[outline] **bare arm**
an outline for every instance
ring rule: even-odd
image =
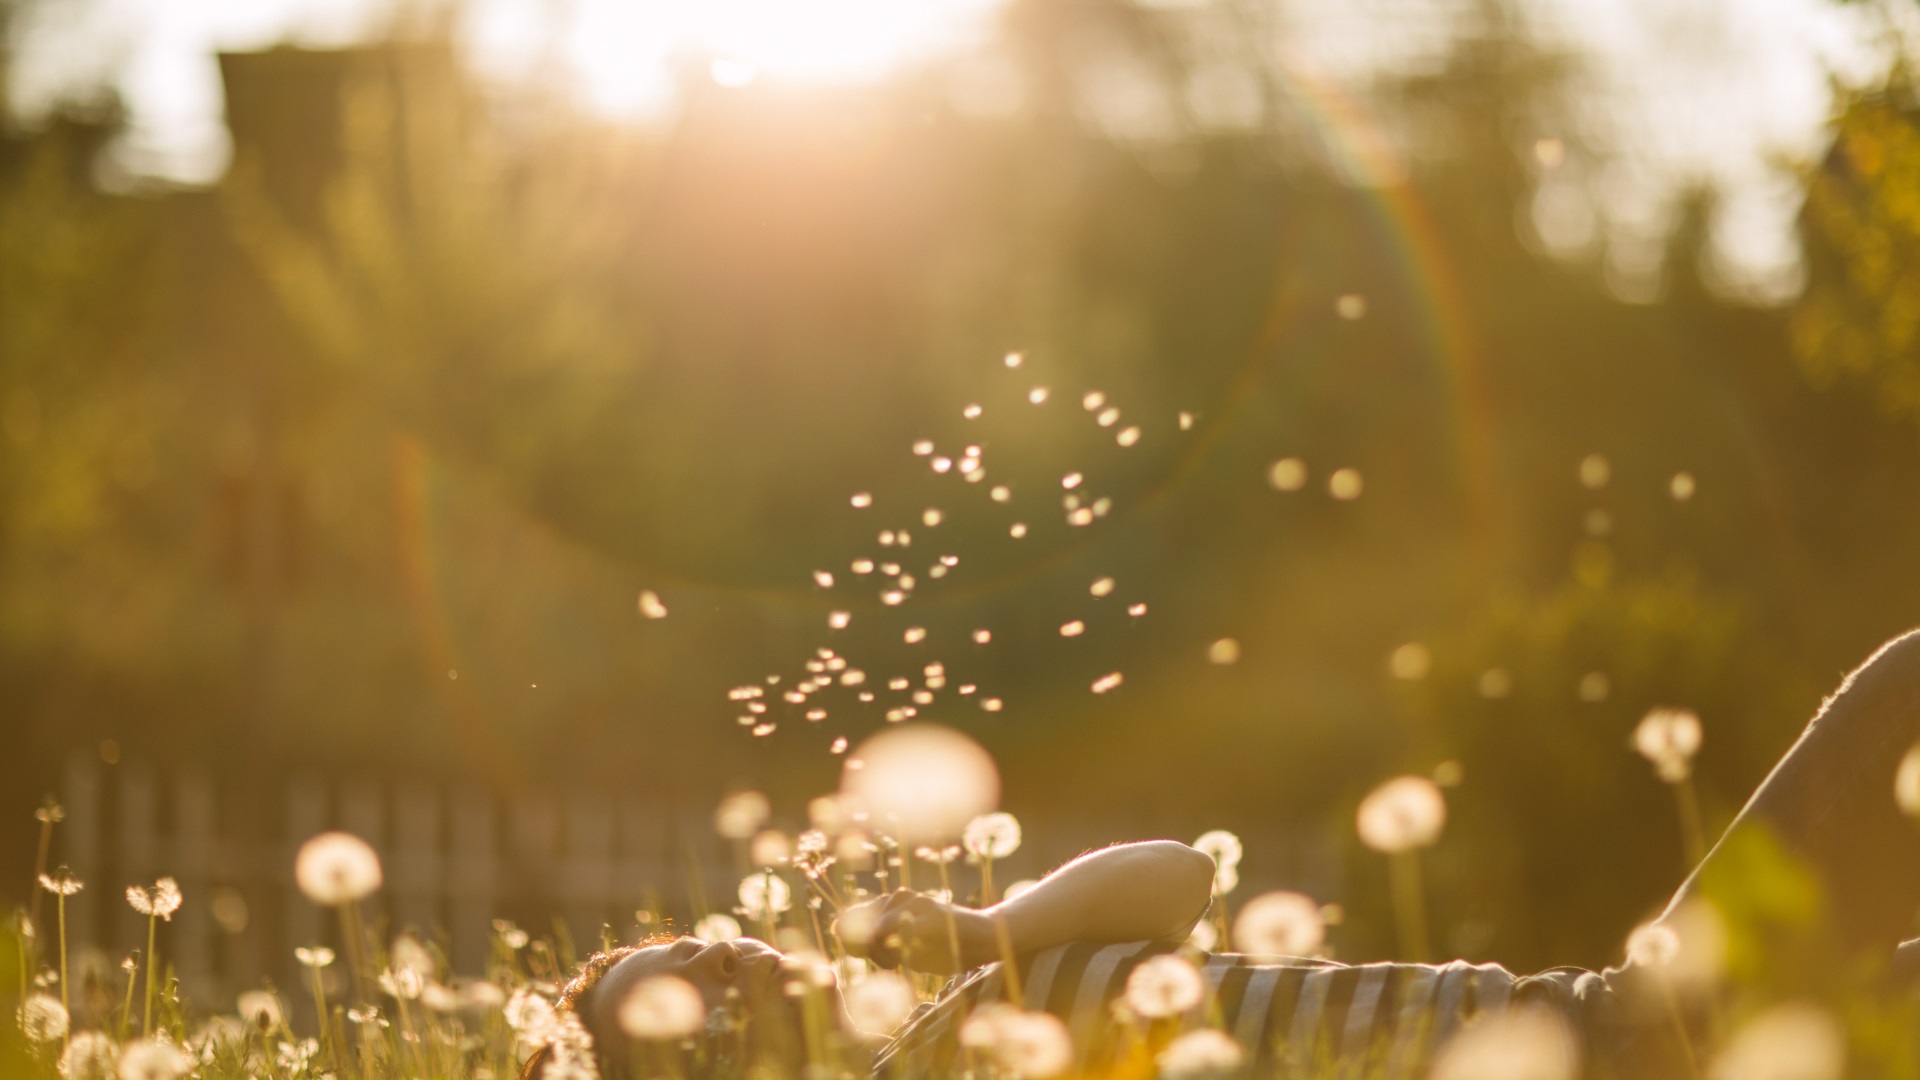
[[[1207,909],[1216,867],[1208,856],[1182,843],[1159,840],[1117,845],[1088,853],[1058,868],[1031,889],[1010,900],[979,910],[944,904],[927,895],[903,890],[849,911],[838,923],[843,938],[857,948],[864,937],[870,956],[887,967],[902,963],[922,971],[949,972],[991,961],[1008,952],[1021,955],[1070,941],[1105,942],[1174,938],[1185,934]]]

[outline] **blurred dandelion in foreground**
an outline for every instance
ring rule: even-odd
[[[1358,470],[1351,468],[1342,468],[1334,472],[1329,479],[1329,493],[1338,501],[1352,501],[1360,497],[1363,491],[1364,484],[1362,476]]]
[[[743,791],[724,797],[716,809],[714,821],[716,831],[721,837],[732,840],[746,840],[751,838],[770,816],[771,806],[766,796],[758,791]]]
[[[297,852],[295,863],[296,883],[304,895],[316,904],[332,906],[354,902],[365,898],[380,888],[383,878],[380,862],[373,848],[364,840],[347,832],[332,831],[319,834],[306,841]]]
[[[763,867],[777,866],[786,862],[791,857],[792,849],[791,841],[785,833],[775,829],[768,829],[755,834],[749,846],[749,859],[753,865]]]
[[[1542,1009],[1515,1009],[1487,1015],[1465,1028],[1442,1048],[1430,1076],[1432,1080],[1573,1080],[1579,1069],[1575,1036],[1561,1019]]]
[[[963,1046],[986,1055],[1001,1069],[1029,1080],[1047,1080],[1066,1072],[1073,1065],[1073,1043],[1064,1022],[1048,1012],[1027,1012],[1009,1004],[995,1003],[975,1010],[961,1027],[958,1039]]]
[[[1091,691],[1096,694],[1104,694],[1120,686],[1123,681],[1123,674],[1119,672],[1113,672],[1096,679],[1091,685]]]
[[[1320,950],[1325,940],[1325,922],[1318,904],[1304,894],[1288,891],[1273,891],[1256,896],[1243,907],[1234,921],[1232,938],[1235,948],[1246,953],[1270,956],[1311,957]]]
[[[1839,1080],[1845,1071],[1846,1035],[1840,1023],[1827,1011],[1806,1001],[1778,1005],[1753,1018],[1736,1033],[1716,1059],[1709,1073],[1711,1080]]]
[[[128,886],[125,894],[129,905],[140,914],[169,921],[182,904],[182,893],[172,877],[162,877],[152,887]]]
[[[1268,480],[1271,486],[1277,490],[1285,492],[1292,492],[1300,490],[1305,486],[1308,476],[1305,463],[1297,457],[1287,457],[1276,462],[1268,469]]]
[[[1187,947],[1203,953],[1212,953],[1219,945],[1219,933],[1213,921],[1203,918],[1195,924],[1185,943]]]
[[[38,1043],[51,1043],[65,1038],[69,1030],[70,1018],[67,1008],[57,999],[48,994],[36,992],[28,995],[18,1009],[18,1027],[28,1041]]]
[[[621,1030],[632,1038],[646,1040],[664,1040],[686,1038],[699,1032],[705,1023],[706,1009],[701,993],[685,980],[676,976],[663,974],[645,978],[635,985],[619,1004],[617,1019]]]
[[[1097,391],[1091,391],[1084,395],[1082,401],[1083,408],[1089,412],[1093,412],[1101,408],[1107,402],[1104,393]]]
[[[1245,1055],[1237,1042],[1225,1032],[1213,1029],[1202,1029],[1184,1033],[1173,1040],[1155,1057],[1161,1076],[1175,1080],[1182,1078],[1219,1076],[1237,1071],[1243,1063]]]
[[[865,741],[857,752],[865,767],[843,771],[842,792],[858,797],[877,821],[894,823],[901,833],[918,842],[935,842],[959,836],[969,821],[994,809],[1000,793],[999,775],[991,757],[974,740],[952,729],[928,723],[884,730]],[[987,699],[981,706],[995,712],[997,699]]]
[[[1184,1012],[1198,1005],[1205,994],[1205,985],[1200,973],[1191,962],[1177,955],[1162,955],[1153,957],[1138,965],[1127,979],[1124,997],[1127,1004],[1137,1015],[1150,1019],[1166,1018]]]
[[[1241,656],[1241,647],[1237,640],[1232,638],[1222,638],[1212,642],[1208,649],[1208,659],[1212,664],[1225,666],[1237,663]]]
[[[657,594],[651,590],[642,590],[638,596],[637,605],[639,613],[646,618],[655,620],[667,617],[668,610]]]
[[[791,909],[791,889],[783,879],[771,873],[763,872],[747,876],[740,883],[737,894],[741,908],[750,917],[769,920]]]
[[[735,940],[743,936],[743,931],[738,921],[728,914],[716,912],[705,916],[695,923],[692,930],[693,936],[707,942],[723,942]]]
[[[1226,830],[1210,830],[1196,839],[1191,845],[1197,850],[1209,856],[1219,867],[1237,867],[1244,855],[1244,849],[1241,841],[1236,834]]]
[[[115,1068],[116,1049],[110,1037],[99,1031],[83,1031],[73,1035],[58,1062],[58,1070],[63,1080],[109,1080],[116,1075]]]
[[[1019,847],[1022,840],[1022,831],[1018,820],[1010,813],[996,812],[977,817],[968,823],[962,835],[962,842],[967,852],[975,859],[1000,859],[1012,855]]]
[[[847,989],[844,998],[849,1017],[859,1030],[885,1035],[905,1020],[918,1003],[912,987],[903,977],[889,972],[882,971],[868,974]]]
[[[1123,428],[1116,436],[1116,443],[1122,447],[1130,447],[1136,445],[1142,436],[1142,430],[1138,425]]]
[[[1357,816],[1358,830],[1363,843],[1377,851],[1393,854],[1429,846],[1439,837],[1446,819],[1445,802],[1439,788],[1425,777],[1403,776],[1386,782],[1370,793],[1360,805]]]
[[[120,1052],[117,1070],[118,1080],[174,1080],[188,1073],[194,1062],[185,1051],[160,1037],[140,1039],[125,1046]]]
[[[1609,483],[1611,476],[1611,468],[1609,460],[1604,456],[1598,453],[1586,455],[1578,465],[1578,475],[1581,485],[1590,490],[1598,490],[1603,488]]]
[[[1425,678],[1431,668],[1431,654],[1424,644],[1417,642],[1409,642],[1395,648],[1389,658],[1389,670],[1394,678],[1403,681],[1417,681]]]
[[[834,577],[831,572],[824,570],[817,570],[813,572],[813,577],[817,585],[822,588],[831,588],[834,584]]]

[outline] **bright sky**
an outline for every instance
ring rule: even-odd
[[[1772,163],[1818,153],[1831,107],[1829,73],[1863,82],[1885,67],[1868,41],[1863,13],[1821,0],[1527,0],[1522,9],[1546,39],[1562,41],[1580,60],[1579,140],[1607,151],[1600,166],[1574,159],[1544,172],[1532,217],[1546,247],[1571,256],[1593,249],[1604,236],[1608,277],[1627,296],[1644,289],[1657,271],[1659,244],[1680,194],[1691,184],[1706,184],[1724,195],[1714,226],[1715,262],[1731,290],[1775,299],[1793,290],[1798,264],[1790,229],[1799,194]],[[723,84],[769,79],[850,82],[871,80],[945,50],[963,50],[988,38],[996,0],[473,0],[468,34],[481,67],[509,76],[555,54],[576,74],[583,99],[607,113],[645,118],[671,112],[674,68],[696,62]],[[260,48],[285,39],[316,47],[348,41],[372,28],[391,0],[70,0],[46,4],[18,33],[14,98],[28,111],[73,86],[113,81],[131,107],[133,130],[122,158],[131,170],[192,182],[218,178],[228,157],[214,50]],[[1401,41],[1380,28],[1430,30],[1447,0],[1290,0],[1282,3],[1289,56],[1305,56],[1334,77],[1404,60],[1432,42],[1429,31]],[[1203,7],[1210,0],[1152,0],[1155,7]],[[564,12],[558,35],[547,29],[552,12]]]

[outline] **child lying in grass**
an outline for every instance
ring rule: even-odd
[[[590,1035],[604,1077],[765,1062],[792,1076],[807,1062],[909,1075],[949,1075],[981,1061],[1033,1078],[1159,1059],[1161,1072],[1281,1075],[1332,1067],[1340,1075],[1424,1076],[1431,1058],[1463,1029],[1504,1031],[1548,1061],[1546,1076],[1571,1075],[1578,1061],[1595,1076],[1652,1077],[1693,1073],[1690,1027],[1713,1010],[1680,1001],[1660,968],[1704,945],[1689,914],[1702,901],[1733,910],[1753,844],[1778,844],[1818,882],[1823,913],[1811,922],[1755,921],[1742,929],[1760,945],[1784,988],[1802,995],[1865,986],[1884,976],[1920,902],[1920,835],[1896,801],[1896,774],[1920,733],[1920,632],[1887,644],[1841,684],[1654,924],[1639,932],[1629,961],[1601,973],[1566,968],[1520,978],[1493,964],[1337,964],[1310,958],[1181,953],[1181,944],[1208,908],[1215,866],[1209,856],[1171,840],[1126,844],[1083,855],[1015,898],[977,911],[905,889],[845,911],[836,927],[848,950],[876,964],[956,977],[885,1038],[857,1031],[836,983],[792,966],[771,946],[749,939],[710,943],[689,936],[599,955],[566,990],[563,999]],[[647,988],[690,986],[710,1021],[702,1040],[649,1039],[628,1008]],[[528,1060],[525,1076],[536,1080],[548,1062],[545,1053]],[[1457,1057],[1440,1072],[1475,1076]],[[1920,802],[1920,773],[1900,779]]]

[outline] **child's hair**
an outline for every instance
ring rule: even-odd
[[[600,1051],[604,1037],[610,1037],[616,1033],[600,1031],[594,1024],[587,999],[597,987],[608,971],[632,954],[651,946],[669,944],[679,939],[681,935],[663,933],[654,935],[635,945],[618,947],[591,955],[562,989],[557,1004],[558,1011],[569,1011],[578,1017],[592,1039],[594,1056],[603,1078],[609,1076],[608,1068],[611,1063]],[[520,1080],[539,1080],[552,1054],[552,1045],[542,1045],[528,1058],[521,1069]]]

